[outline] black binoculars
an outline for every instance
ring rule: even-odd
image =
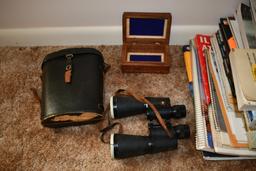
[[[188,125],[180,125],[174,126],[169,122],[170,118],[182,118],[186,116],[186,106],[182,105],[171,106],[169,98],[165,97],[146,97],[146,99],[152,103],[157,109],[162,117],[165,121],[167,127],[171,133],[171,137],[167,135],[167,134],[160,124],[156,121],[156,117],[154,113],[147,104],[145,104],[131,96],[116,95],[118,96],[112,96],[110,100],[110,109],[112,118],[121,118],[145,113],[149,122],[148,126],[149,130],[149,136],[142,136],[122,134],[111,134],[110,140],[110,144],[111,156],[115,159],[119,159],[136,156],[146,154],[151,154],[169,150],[177,149],[178,139],[190,138],[190,130]]]
[[[145,104],[135,99],[134,97],[130,96],[112,96],[110,100],[110,106],[111,118],[116,119],[131,116],[141,114],[146,114],[147,118],[150,120],[152,120],[156,118],[154,113],[147,104]],[[171,106],[170,101],[170,99],[166,97],[144,97],[148,100],[157,108],[163,119],[169,120],[171,118],[175,118],[177,119],[182,118],[186,116],[186,109],[185,105],[179,105]]]

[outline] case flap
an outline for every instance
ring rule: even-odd
[[[170,34],[171,20],[172,18],[170,13],[148,13],[128,12],[124,12],[123,15],[123,42],[126,43],[131,43],[135,42],[142,43],[154,43],[169,44]]]
[[[66,48],[68,49],[63,49],[49,54],[45,57],[42,64],[42,69],[43,67],[43,65],[47,62],[54,59],[62,57],[63,58],[65,58],[65,55],[68,54],[78,55],[79,54],[93,54],[101,58],[102,58],[102,53],[97,50],[93,48]]]

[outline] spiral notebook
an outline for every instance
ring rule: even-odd
[[[210,145],[212,140],[211,139],[207,133],[206,126],[206,122],[203,115],[203,110],[202,108],[203,106],[201,102],[202,100],[200,95],[200,91],[203,92],[200,89],[200,75],[198,70],[200,69],[198,66],[197,56],[193,40],[190,41],[192,56],[192,66],[193,84],[194,102],[195,110],[196,116],[195,114],[196,126],[196,149],[206,151],[213,152],[214,150]]]

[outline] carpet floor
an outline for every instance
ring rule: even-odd
[[[180,46],[170,46],[171,58],[171,66],[169,74],[123,74],[120,69],[120,62],[121,46],[92,46],[102,52],[104,56],[105,62],[111,65],[110,70],[106,73],[104,81],[104,104],[107,104],[111,96],[118,89],[128,89],[145,96],[169,96],[172,104],[185,104],[187,108],[187,118],[173,121],[174,124],[189,124],[191,131],[191,138],[184,140],[180,140],[176,150],[151,155],[147,155],[120,160],[115,160],[111,159],[109,145],[102,143],[99,138],[99,129],[108,123],[106,121],[93,125],[88,125],[55,129],[46,128],[41,125],[40,116],[40,105],[34,97],[31,88],[41,89],[41,82],[40,77],[42,60],[47,54],[67,47],[61,47],[25,47],[21,48],[9,47],[4,47],[0,48],[0,170],[111,170],[207,170],[255,170],[256,166],[255,160],[235,161],[206,161],[202,158],[202,154],[195,149],[195,122],[193,102],[187,87],[187,78],[184,65],[182,50]],[[117,120],[123,124],[123,132],[127,134],[142,135],[148,135],[147,121],[145,115],[141,115]]]

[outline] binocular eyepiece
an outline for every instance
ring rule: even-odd
[[[116,119],[131,116],[145,113],[148,119],[152,120],[156,118],[154,113],[147,104],[145,104],[135,99],[134,97],[130,96],[112,96],[110,100],[110,106],[111,118]],[[177,105],[171,106],[170,101],[170,99],[166,97],[146,97],[146,99],[150,101],[158,110],[163,119],[169,120],[171,118],[175,118],[177,119],[182,118],[186,116],[186,109],[185,105]]]
[[[182,124],[174,126],[169,122],[166,122],[166,125],[171,132],[174,137],[178,139],[185,139],[190,137],[190,130],[188,125],[184,125]],[[158,137],[159,136],[167,136],[166,133],[163,129],[158,123],[154,122],[150,122],[148,125],[149,129],[149,135],[152,136]]]

